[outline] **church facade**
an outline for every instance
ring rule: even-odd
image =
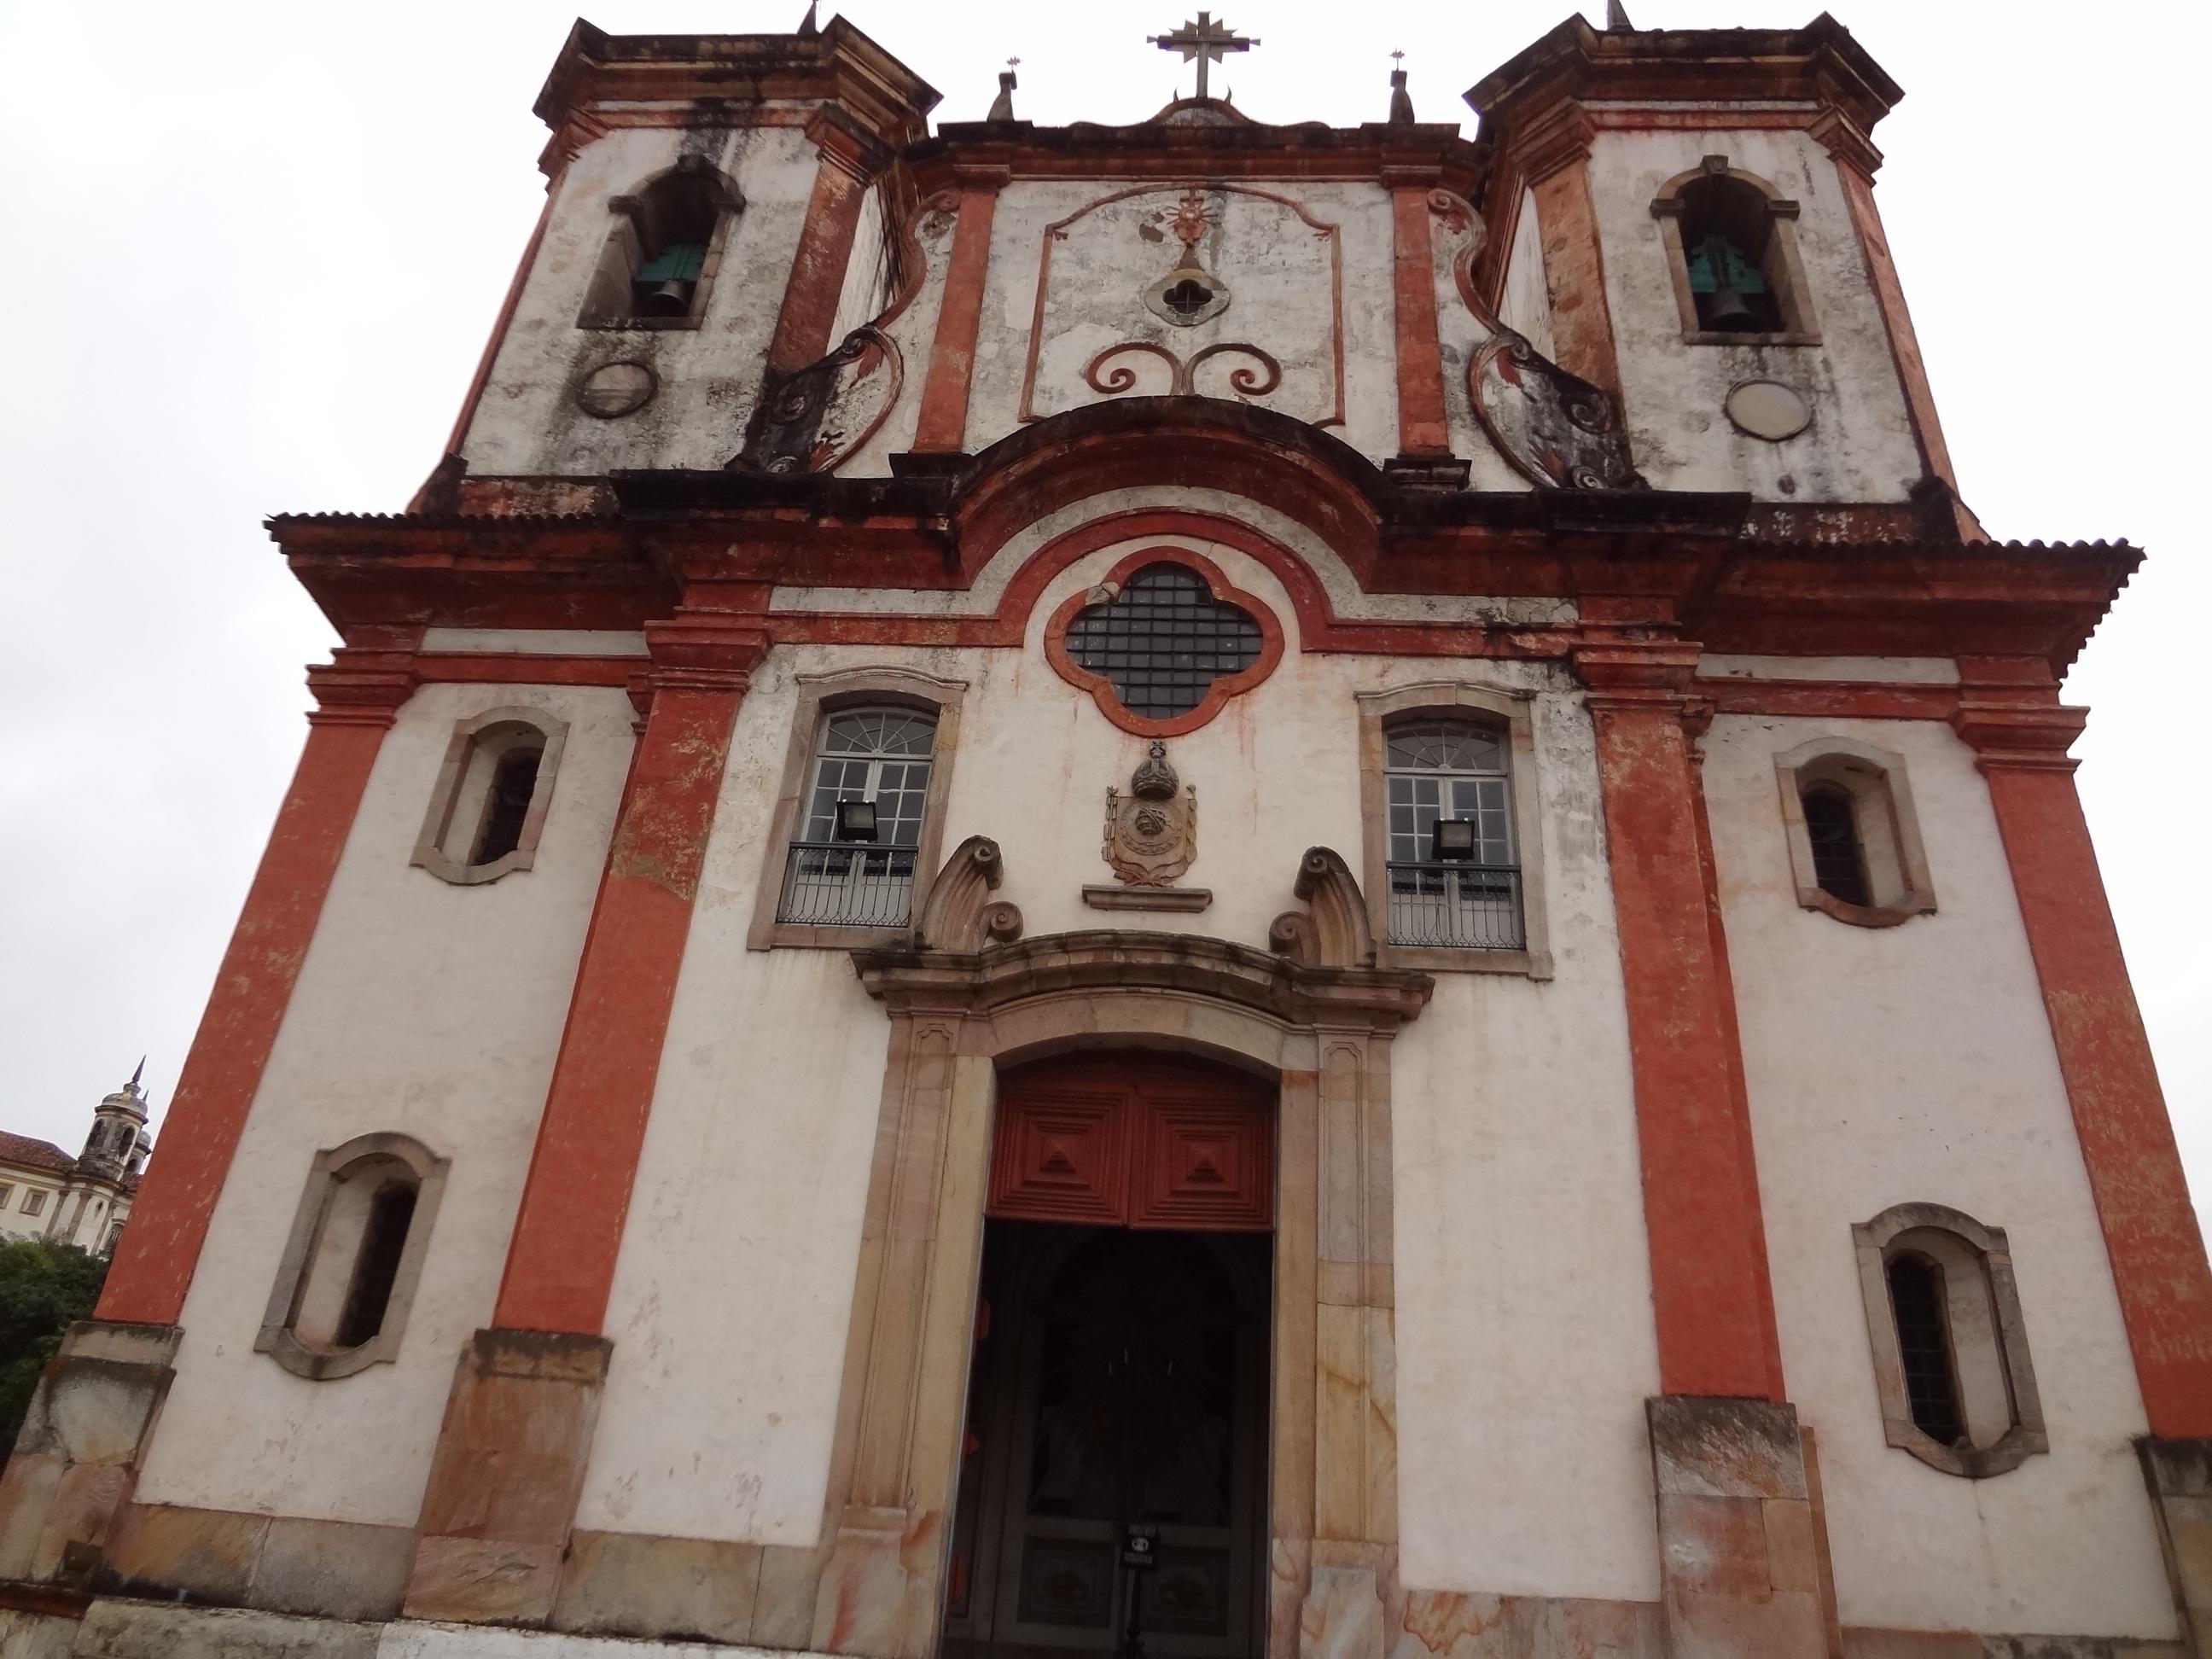
[[[1902,93],[1844,30],[1642,31],[1568,21],[1472,88],[1477,131],[1419,118],[1401,71],[1371,125],[1266,126],[1205,90],[1129,127],[1023,121],[1010,74],[989,120],[929,127],[935,92],[843,19],[780,36],[570,36],[540,100],[550,195],[442,464],[403,514],[283,516],[271,533],[344,642],[314,669],[307,744],[99,1310],[50,1368],[0,1492],[0,1615],[27,1652],[598,1656],[726,1645],[837,1655],[1291,1659],[2212,1655],[2212,1280],[2074,786],[2062,677],[2141,559],[2126,545],[1992,542],[1960,498],[1875,201],[1875,125]],[[1160,43],[1206,66],[1246,43],[1205,14]]]

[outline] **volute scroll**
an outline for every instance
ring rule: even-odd
[[[971,836],[958,844],[931,885],[915,929],[915,947],[969,953],[989,944],[1011,942],[1022,935],[1024,921],[1019,908],[1010,902],[990,899],[1003,880],[1003,860],[999,844],[988,836]]]

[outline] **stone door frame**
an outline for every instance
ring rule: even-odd
[[[813,1553],[815,1650],[884,1659],[927,1659],[937,1648],[971,1346],[999,1068],[1086,1048],[1160,1048],[1222,1060],[1273,1081],[1279,1091],[1275,1296],[1268,1483],[1269,1656],[1286,1659],[1313,1645],[1380,1649],[1386,1618],[1395,1614],[1397,1510],[1389,1060],[1392,1037],[1428,1000],[1428,976],[1353,963],[1328,965],[1211,939],[1100,929],[962,951],[883,948],[854,952],[859,975],[890,1018],[887,1067],[865,1215],[821,1545]]]

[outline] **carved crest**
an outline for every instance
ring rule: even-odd
[[[1195,859],[1196,806],[1194,785],[1178,793],[1179,781],[1161,742],[1152,743],[1149,757],[1139,765],[1132,777],[1129,795],[1109,787],[1102,856],[1124,884],[1164,887],[1185,872]]]

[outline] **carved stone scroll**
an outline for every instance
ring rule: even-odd
[[[989,900],[1004,878],[1000,846],[991,838],[975,835],[964,840],[954,851],[930,888],[915,929],[915,945],[921,948],[970,952],[991,943],[1006,943],[1019,938],[1024,926],[1021,910],[1012,902]]]
[[[1508,462],[1534,483],[1554,488],[1580,489],[1631,489],[1648,487],[1634,468],[1617,407],[1605,391],[1550,362],[1522,335],[1503,328],[1473,355],[1468,371],[1469,397],[1478,420]]]
[[[742,453],[732,465],[737,469],[771,473],[829,471],[865,444],[896,403],[903,383],[903,362],[896,343],[872,325],[854,330],[834,352],[799,369],[771,386],[755,413]]]
[[[1276,918],[1269,930],[1270,947],[1304,967],[1373,967],[1376,951],[1364,897],[1354,876],[1341,856],[1330,848],[1316,846],[1304,854],[1293,886],[1294,896],[1309,905],[1305,911],[1287,911]]]

